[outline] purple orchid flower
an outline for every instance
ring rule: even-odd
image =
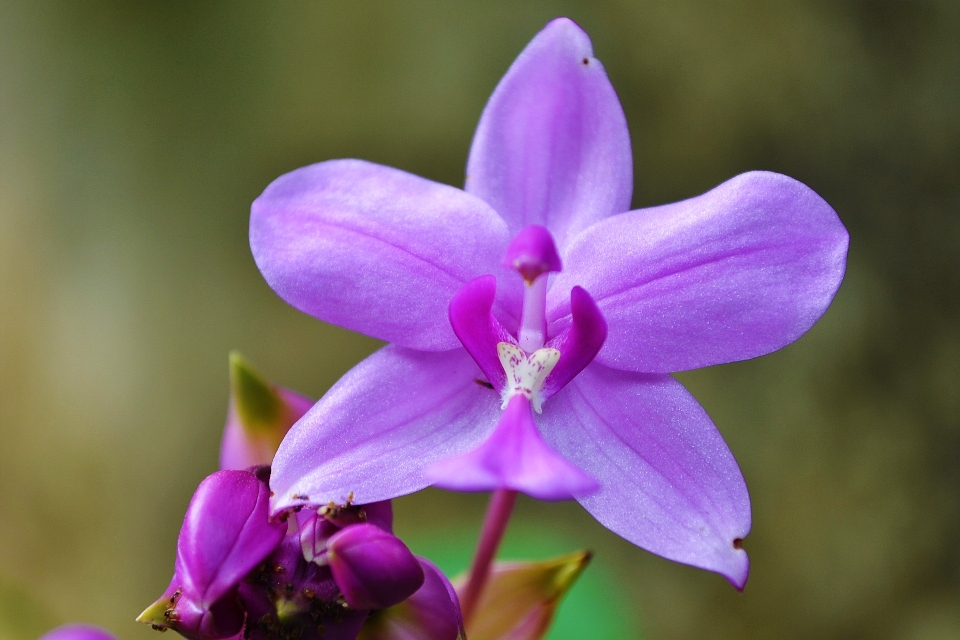
[[[347,373],[289,432],[274,460],[273,512],[355,496],[360,503],[384,500],[434,485],[469,491],[510,488],[544,499],[575,498],[605,526],[634,543],[664,557],[721,573],[740,589],[748,577],[748,558],[740,543],[751,527],[747,488],[733,456],[703,408],[669,373],[764,355],[797,340],[824,313],[843,279],[848,235],[832,208],[808,187],[785,176],[760,171],[740,175],[698,197],[678,203],[630,212],[633,161],[624,113],[586,34],[569,19],[556,19],[526,47],[495,90],[481,118],[469,155],[465,191],[359,160],[335,160],[304,167],[276,179],[253,204],[250,232],[253,255],[267,282],[290,304],[320,319],[391,342]]]

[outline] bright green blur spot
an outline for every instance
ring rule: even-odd
[[[245,429],[253,433],[274,432],[283,416],[283,404],[281,399],[273,388],[239,352],[233,351],[229,355],[230,367],[230,384],[238,416]]]
[[[636,613],[630,610],[615,581],[596,560],[587,567],[561,602],[553,624],[546,638],[550,640],[608,640],[612,638],[636,638]],[[405,540],[414,552],[431,560],[448,576],[453,577],[463,573],[468,568],[476,540],[476,532],[463,529],[446,531],[420,536],[407,536]],[[498,558],[502,560],[541,560],[576,551],[578,546],[576,542],[539,529],[533,529],[516,522],[511,525]]]

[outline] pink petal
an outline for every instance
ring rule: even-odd
[[[844,275],[848,235],[833,209],[808,187],[784,175],[756,171],[735,177],[704,195],[677,203],[623,214],[598,223],[577,237],[565,256],[565,270],[556,277],[547,302],[551,336],[569,323],[569,304],[563,293],[578,284],[590,292],[607,322],[610,333],[596,361],[618,369],[647,372],[669,372],[746,359],[769,353],[799,338],[826,311]]]
[[[607,335],[607,325],[596,304],[588,293],[580,287],[574,287],[571,291],[571,322],[564,331],[549,341],[545,346],[557,349],[561,354],[559,361],[545,381],[543,392],[545,398],[552,396],[561,389],[581,371],[591,363],[601,348]]]
[[[497,392],[477,383],[483,376],[469,355],[462,349],[445,352],[421,352],[388,345],[353,368],[289,431],[274,460],[270,487],[276,492],[271,504],[274,511],[306,504],[344,503],[350,496],[359,504],[380,501],[419,490],[429,485],[421,470],[435,461],[457,455],[475,447],[489,434],[498,419],[500,399]]]
[[[671,376],[630,373],[592,364],[544,406],[542,429],[547,441],[568,459],[598,480],[602,489],[578,501],[603,525],[642,548],[675,561],[720,573],[740,589],[747,582],[748,558],[740,546],[751,525],[749,496],[740,469],[715,426],[697,401]]]
[[[467,453],[434,464],[425,471],[437,487],[458,491],[477,492],[507,488],[522,492],[541,500],[551,501],[564,500],[586,495],[598,489],[596,481],[555,451],[546,443],[535,425],[530,400],[521,394],[511,398],[493,434],[479,447]]]
[[[498,354],[498,343],[503,342],[517,344],[515,338],[509,334],[493,315],[492,310],[496,294],[497,282],[493,276],[487,275],[471,281],[459,289],[450,302],[449,317],[452,328],[462,344],[481,369],[486,379],[496,391],[501,392],[506,382],[506,375]]]
[[[304,167],[277,178],[252,205],[250,240],[254,257],[267,282],[281,297],[295,307],[322,320],[404,346],[427,350],[443,350],[459,346],[447,320],[447,304],[457,289],[467,281],[484,273],[508,273],[498,265],[511,237],[502,219],[484,202],[460,190],[393,169],[358,160],[334,160]],[[502,318],[511,318],[518,311],[510,309]]]
[[[474,138],[467,167],[466,190],[488,202],[509,224],[512,235],[530,223],[549,227],[561,251],[573,236],[597,220],[629,209],[632,189],[632,159],[629,136],[622,108],[600,62],[594,57],[589,37],[571,20],[561,17],[548,24],[524,49],[496,88],[483,113]]]

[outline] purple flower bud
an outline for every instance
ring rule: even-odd
[[[327,543],[327,558],[334,578],[348,604],[357,609],[384,609],[405,600],[420,588],[424,581],[424,572],[416,558],[400,539],[371,524],[357,524],[343,529],[332,536]]]
[[[328,567],[305,560],[301,551],[298,534],[294,532],[287,536],[271,556],[254,570],[240,586],[239,593],[247,612],[247,625],[244,635],[251,640],[274,640],[278,638],[297,638],[301,640],[354,640],[369,612],[350,608],[344,601]]]
[[[363,626],[357,640],[455,640],[465,637],[457,594],[450,582],[436,566],[422,558],[417,558],[424,572],[425,579],[423,585],[410,597],[401,603],[387,609],[373,612]]]
[[[43,635],[39,640],[118,640],[115,636],[106,630],[96,626],[80,624],[68,624],[56,628]]]
[[[301,548],[305,561],[326,565],[326,549],[329,538],[344,527],[365,522],[376,526],[391,534],[393,515],[390,500],[364,505],[336,505],[332,503],[317,510],[302,510],[296,513]]]
[[[237,351],[229,354],[231,398],[221,446],[220,469],[246,469],[255,465],[269,465],[284,436],[294,423],[302,417],[313,404],[312,400],[293,391],[270,384]]]
[[[214,473],[200,484],[188,508],[178,541],[174,578],[164,595],[141,614],[138,620],[162,629],[171,627],[190,639],[215,640],[236,635],[243,625],[244,613],[236,594],[238,584],[274,550],[284,537],[287,527],[283,522],[270,522],[268,515],[269,488],[265,482],[252,472],[231,470]]]

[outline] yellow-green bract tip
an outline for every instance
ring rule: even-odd
[[[561,598],[566,594],[592,558],[592,552],[584,550],[542,561],[496,563],[475,612],[467,622],[467,635],[470,640],[540,640],[546,636]]]
[[[256,369],[237,351],[232,351],[229,356],[231,390],[238,418],[246,430],[253,433],[268,433],[276,430],[284,415],[283,402],[274,387],[262,377]]]

